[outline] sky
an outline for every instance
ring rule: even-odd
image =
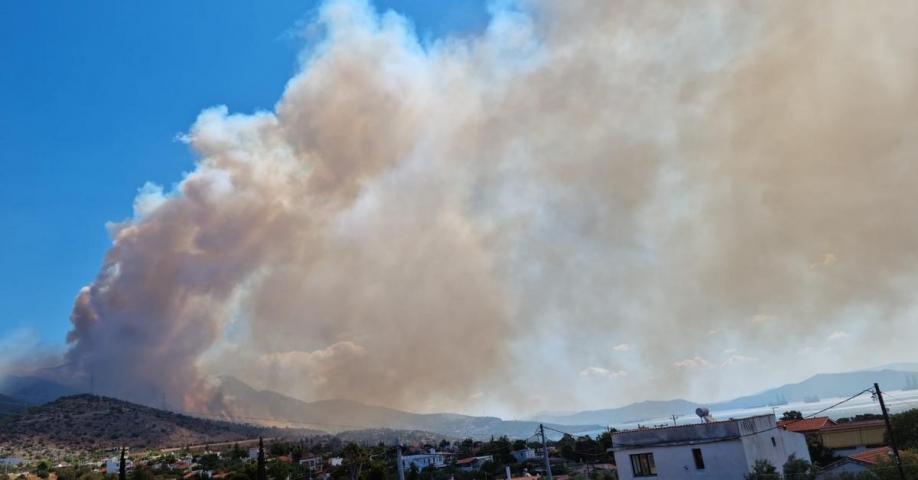
[[[0,120],[0,138],[4,146],[0,208],[7,225],[16,225],[0,238],[0,257],[5,268],[0,276],[3,335],[23,336],[51,347],[62,347],[76,291],[93,278],[110,243],[104,224],[130,218],[137,190],[147,182],[170,186],[193,168],[194,157],[185,144],[174,141],[204,108],[225,104],[240,113],[273,108],[295,70],[303,40],[297,35],[297,25],[318,8],[318,1],[279,1],[267,8],[248,2],[99,2],[88,5],[15,1],[0,4],[0,101],[4,107]],[[410,16],[421,36],[462,35],[482,28],[487,20],[485,3],[474,0],[457,0],[436,8],[427,1],[396,0],[376,3],[380,9],[394,9]]]
[[[160,398],[189,407],[233,412],[232,399],[217,395],[212,377],[223,374],[306,400],[342,398],[422,412],[445,411],[518,417],[535,412],[605,408],[648,399],[722,400],[825,373],[917,360],[909,345],[918,328],[913,290],[918,284],[916,163],[918,71],[910,60],[918,43],[903,2],[877,8],[814,3],[801,10],[780,2],[699,4],[520,0],[447,2],[333,0],[326,2],[276,2],[260,8],[249,2],[5,2],[0,5],[0,156],[0,214],[7,227],[0,239],[0,354],[8,374],[65,364],[56,374],[80,384],[93,375],[104,392],[129,399]]]

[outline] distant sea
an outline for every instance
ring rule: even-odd
[[[829,408],[846,398],[824,398],[812,403],[794,402],[782,406],[739,409],[734,409],[722,411],[711,411],[711,415],[717,420],[727,420],[731,418],[742,418],[766,414],[775,414],[779,419],[783,412],[793,410],[800,411],[805,417],[817,414],[835,419],[842,417],[852,417],[858,414],[871,413],[880,414],[881,410],[878,401],[874,400],[869,392],[863,394],[858,397],[833,408]],[[918,407],[918,390],[907,390],[905,391],[884,391],[884,399],[890,415]],[[640,426],[652,427],[659,426],[672,426],[673,419],[664,417],[639,422],[610,425],[610,427],[620,430],[636,429]],[[700,419],[692,412],[685,412],[676,419],[677,425],[700,423]],[[607,430],[595,430],[597,431],[578,432],[578,435],[586,435],[595,436],[603,433]],[[560,438],[560,433],[554,436]]]

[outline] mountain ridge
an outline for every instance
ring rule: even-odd
[[[145,406],[117,399],[86,394],[60,397],[42,406],[31,407],[26,411],[0,419],[0,447],[35,451],[44,450],[44,456],[72,454],[116,446],[143,449],[246,440],[260,437],[287,437],[325,434],[321,431],[306,429],[286,429],[205,419]]]
[[[784,398],[789,402],[804,402],[808,397],[813,396],[829,398],[850,396],[858,391],[857,387],[852,392],[852,384],[868,388],[875,382],[885,386],[890,390],[897,390],[906,385],[907,378],[917,372],[892,370],[886,370],[870,371],[871,370],[838,373],[822,373],[814,375],[800,382],[786,384],[757,393],[719,402],[703,403],[680,399],[661,401],[646,401],[615,408],[586,411],[564,416],[533,416],[530,420],[551,422],[563,424],[567,422],[577,423],[584,422],[611,425],[635,422],[667,417],[673,414],[687,414],[702,406],[714,410],[726,410],[759,407],[777,403]]]
[[[766,406],[786,400],[790,402],[803,402],[808,397],[843,397],[853,394],[851,385],[872,385],[875,381],[891,391],[902,388],[914,371],[879,369],[837,373],[820,373],[801,381],[724,401],[705,403],[683,399],[648,400],[610,409],[591,410],[559,415],[542,414],[519,420],[504,420],[497,417],[485,417],[448,413],[412,413],[381,406],[368,405],[347,399],[336,399],[307,402],[270,390],[258,390],[231,376],[217,376],[217,387],[237,417],[225,417],[233,421],[259,420],[273,426],[304,426],[333,434],[357,430],[417,430],[456,438],[504,435],[520,438],[529,437],[541,421],[550,427],[574,433],[602,430],[607,426],[691,413],[700,406],[723,410]],[[7,377],[0,380],[0,394],[24,395],[16,400],[27,404],[26,398],[48,398],[56,393],[76,390],[72,387],[33,377]],[[912,365],[902,363],[890,365]]]

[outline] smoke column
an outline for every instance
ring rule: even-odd
[[[314,37],[274,111],[239,115],[219,106],[203,111],[183,139],[198,155],[197,167],[171,191],[147,184],[136,198],[134,217],[111,227],[112,243],[97,278],[76,297],[66,356],[75,376],[93,375],[100,391],[132,399],[159,398],[159,391],[186,408],[226,408],[214,401],[211,374],[230,373],[256,385],[308,399],[344,397],[369,403],[419,410],[460,410],[478,402],[523,411],[589,402],[594,407],[624,402],[629,397],[601,397],[626,381],[653,397],[693,393],[705,399],[738,391],[750,376],[793,367],[817,344],[833,362],[832,346],[852,336],[862,354],[887,339],[883,329],[914,336],[918,232],[918,83],[918,3],[881,3],[538,1],[496,3],[488,27],[477,35],[421,43],[407,19],[356,0],[326,2],[306,30]],[[563,399],[548,394],[558,386],[569,387]],[[894,338],[887,348],[908,348]]]

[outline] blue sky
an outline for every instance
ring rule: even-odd
[[[185,131],[202,109],[223,103],[236,113],[272,108],[296,67],[296,56],[302,44],[289,32],[316,8],[317,1],[155,1],[40,2],[13,0],[0,2],[0,163],[0,217],[5,227],[0,239],[0,339],[23,335],[53,347],[62,346],[74,297],[80,288],[92,281],[110,243],[104,223],[129,218],[137,189],[147,181],[170,186],[192,167],[193,157],[184,144],[173,141],[176,134]],[[375,6],[400,12],[413,19],[422,38],[465,33],[482,28],[488,20],[483,0],[431,2],[424,0],[377,0]]]

